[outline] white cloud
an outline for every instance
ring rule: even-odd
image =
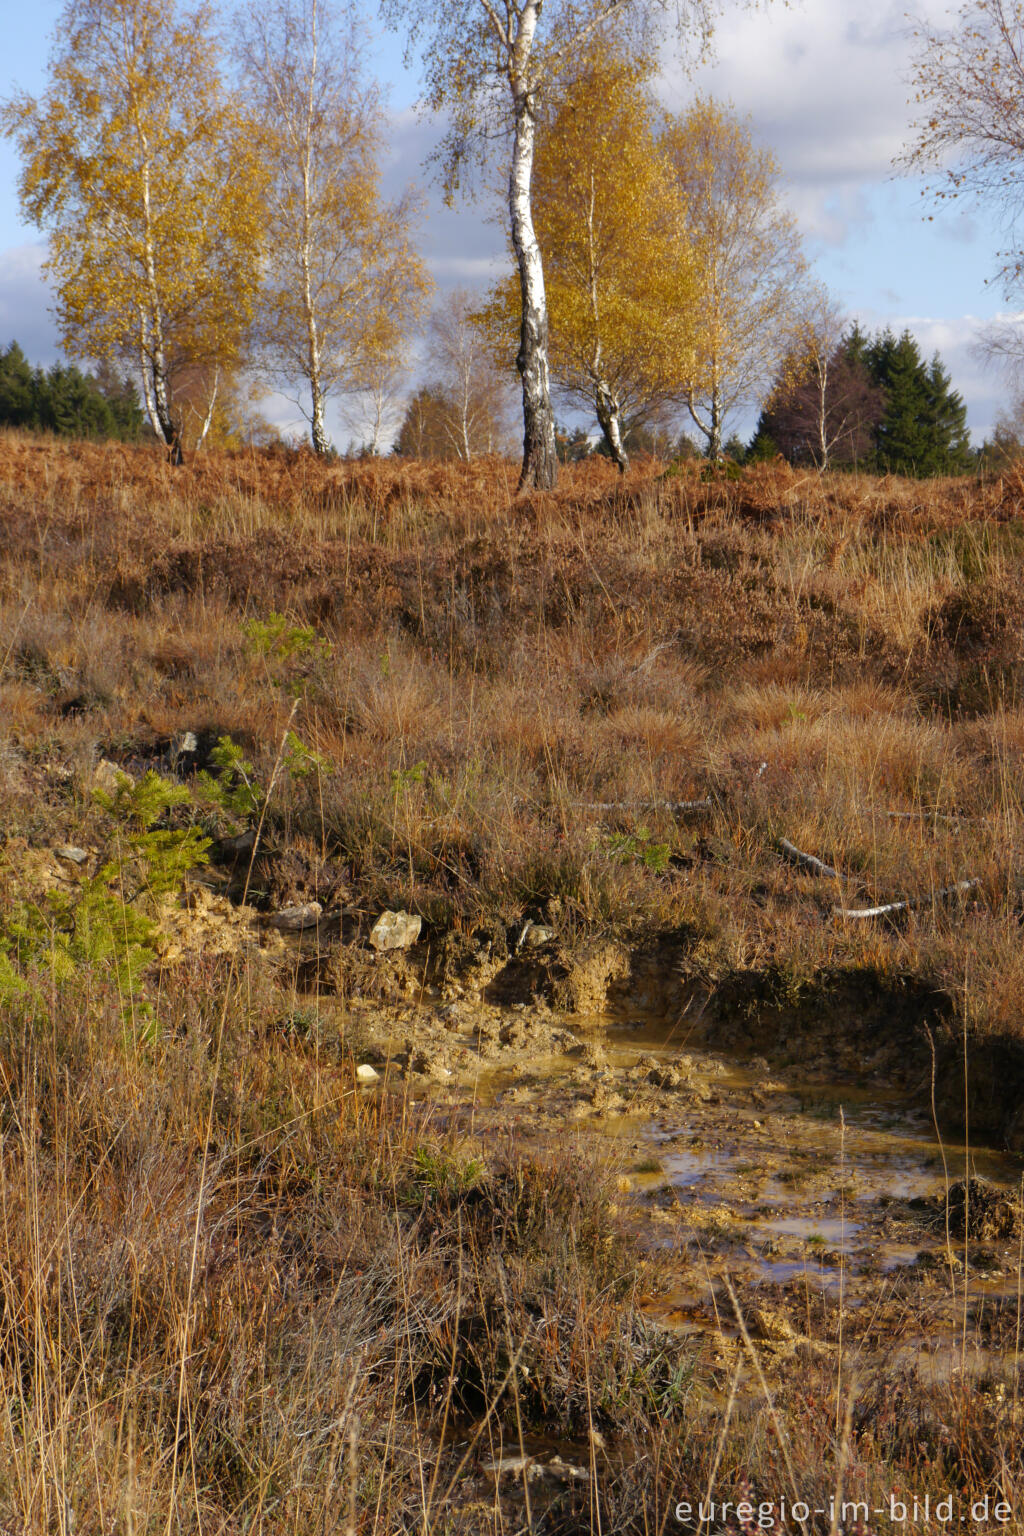
[[[731,102],[739,113],[750,116],[756,136],[778,157],[790,194],[790,200],[807,234],[835,244],[855,227],[862,213],[861,188],[888,180],[895,174],[893,163],[913,136],[913,110],[909,80],[915,44],[903,0],[859,0],[856,20],[839,0],[808,0],[800,6],[770,5],[758,10],[730,9],[720,21],[711,58],[688,76],[667,52],[659,89],[672,110],[683,109],[697,91]],[[927,23],[949,20],[944,0],[929,0],[916,6]]]
[[[417,245],[435,282],[441,290],[460,285],[485,286],[493,280],[506,261],[506,237],[500,218],[502,204],[499,192],[480,175],[475,186],[457,194],[452,207],[445,206],[433,165],[427,163],[442,138],[443,124],[407,110],[391,117],[388,149],[381,180],[383,196],[394,199],[410,184],[417,185],[423,193],[424,213],[416,234]]]
[[[772,5],[756,11],[730,10],[718,26],[712,58],[687,81],[666,79],[666,93],[685,101],[695,88],[732,100],[739,110],[753,115],[759,131],[777,152],[790,180],[857,181],[887,175],[892,158],[907,137],[911,117],[906,80],[914,47],[902,0],[859,0],[857,20],[850,20],[847,8],[833,0],[811,0],[799,6]],[[924,8],[942,16],[940,0]]]
[[[48,312],[52,298],[41,269],[47,252],[43,242],[26,242],[0,251],[0,346],[13,340],[17,341],[33,364],[51,364],[59,356],[59,338],[52,317]]]

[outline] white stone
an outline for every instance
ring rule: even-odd
[[[422,919],[419,915],[410,914],[404,911],[385,911],[378,919],[369,935],[369,941],[374,950],[383,951],[406,948],[415,943],[421,931]]]
[[[54,851],[57,857],[65,861],[78,865],[82,865],[87,861],[89,856],[86,850],[73,845],[65,845],[56,848]]]

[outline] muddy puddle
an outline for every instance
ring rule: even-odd
[[[813,1083],[773,1071],[766,1063],[694,1051],[686,1053],[687,1071],[699,1090],[653,1116],[632,1112],[607,1118],[600,1133],[628,1152],[628,1211],[640,1241],[671,1253],[677,1278],[643,1298],[644,1311],[659,1324],[703,1339],[721,1364],[738,1352],[744,1327],[760,1349],[778,1360],[847,1348],[937,1381],[961,1374],[985,1380],[1012,1358],[1021,1321],[1021,1160],[990,1149],[938,1141],[929,1117],[912,1109],[885,1082]],[[625,1067],[638,1046],[611,1030],[607,1054]],[[643,1055],[668,1064],[679,1059],[670,1041],[644,1041]],[[957,1203],[967,1177],[967,1208]]]
[[[481,1125],[491,1119],[526,1139],[583,1138],[611,1162],[617,1179],[616,1215],[651,1261],[652,1282],[640,1303],[650,1322],[703,1341],[712,1364],[727,1365],[741,1347],[744,1326],[769,1359],[850,1348],[941,1377],[990,1371],[1003,1352],[1012,1353],[1020,1320],[1022,1159],[950,1140],[940,1147],[929,1115],[911,1107],[885,1077],[827,1082],[811,1061],[803,1073],[685,1045],[685,1028],[616,1023],[533,1008],[439,1007],[421,1001],[414,1007],[349,1019],[355,1053],[408,1093],[471,1109]],[[967,1215],[953,1197],[969,1175]]]

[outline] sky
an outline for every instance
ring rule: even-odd
[[[1007,311],[999,286],[990,280],[1006,237],[991,209],[935,203],[922,197],[922,181],[893,171],[893,162],[912,135],[909,75],[914,52],[913,23],[903,0],[858,0],[855,15],[847,0],[776,0],[753,9],[727,3],[720,12],[710,58],[695,66],[675,39],[666,42],[658,90],[668,107],[679,111],[698,91],[731,103],[781,165],[785,199],[797,217],[814,270],[849,314],[867,328],[911,329],[927,357],[938,350],[966,402],[973,439],[980,442],[1008,402],[1005,382],[978,362],[970,347],[980,325]],[[404,41],[377,28],[373,53],[376,71],[389,90],[391,135],[384,152],[384,187],[394,192],[411,182],[427,186],[427,215],[418,239],[438,288],[485,283],[507,260],[500,204],[494,196],[463,197],[454,210],[446,210],[423,162],[439,130],[416,112],[418,74],[403,63]],[[60,355],[42,268],[46,248],[41,235],[20,218],[16,184],[20,164],[13,144],[0,140],[0,346],[16,338],[32,362],[50,363]],[[36,0],[31,7],[0,0],[4,58],[0,66],[0,94],[45,89],[48,54],[64,0]],[[945,0],[918,0],[916,16],[933,26],[950,24],[954,15]],[[301,417],[277,396],[265,409],[282,425],[300,427]],[[352,433],[336,412],[330,425],[342,445]],[[745,436],[752,423],[742,419],[735,424]]]

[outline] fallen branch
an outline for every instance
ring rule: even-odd
[[[852,909],[837,906],[833,908],[834,915],[846,919],[866,919],[890,915],[916,909],[930,899],[936,900],[966,892],[980,885],[980,879],[972,878],[938,890],[933,897],[913,898],[868,908]]]
[[[845,878],[841,873],[814,856],[801,851],[786,838],[779,838],[778,843],[780,849],[789,860],[817,875],[832,879],[841,880]]]
[[[661,811],[673,814],[679,814],[713,810],[715,802],[709,797],[695,800],[673,801],[652,800],[648,801],[590,802],[572,800],[565,803],[572,809],[602,814],[616,812],[646,812]],[[516,796],[512,802],[513,808],[542,809],[535,801]],[[556,808],[549,805],[547,809]]]
[[[837,905],[833,909],[833,915],[846,919],[868,919],[892,915],[916,909],[930,899],[937,900],[964,893],[980,885],[980,879],[975,877],[938,890],[933,897],[912,898],[865,908],[849,908]],[[801,851],[786,838],[779,838],[778,845],[781,852],[791,861],[817,875],[827,878],[839,880],[846,878],[838,871],[814,856]]]

